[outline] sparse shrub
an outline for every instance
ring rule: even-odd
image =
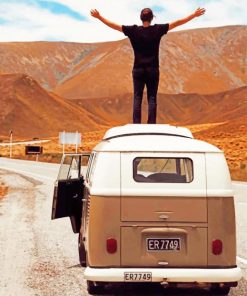
[[[242,163],[240,165],[240,169],[242,170],[246,169],[246,164]]]

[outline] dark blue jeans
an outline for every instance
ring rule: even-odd
[[[134,68],[132,72],[133,78],[134,91],[133,114],[133,123],[141,123],[141,117],[143,92],[145,85],[147,89],[148,109],[148,123],[156,123],[157,102],[156,97],[157,99],[157,95],[159,80],[159,68]]]

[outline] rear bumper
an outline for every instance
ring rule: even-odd
[[[87,267],[84,273],[84,277],[86,280],[102,282],[125,282],[124,274],[134,272],[138,273],[139,272],[143,273],[144,272],[152,273],[152,282],[156,282],[185,283],[197,282],[200,283],[225,283],[236,282],[240,280],[242,276],[241,269],[238,267],[226,269],[206,269],[174,268],[170,269],[168,268],[164,269],[156,268],[158,269],[152,268],[93,268]]]

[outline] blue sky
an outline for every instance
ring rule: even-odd
[[[74,19],[82,21],[86,20],[86,17],[74,10],[70,8],[70,7],[58,2],[48,1],[42,0],[39,0],[35,1],[30,1],[30,3],[37,4],[40,8],[45,9],[49,11],[54,14],[61,15],[67,15]]]
[[[78,42],[95,42],[121,39],[125,37],[122,33],[109,29],[97,20],[90,16],[90,8],[97,8],[103,16],[119,24],[140,24],[139,15],[142,8],[147,7],[151,7],[154,11],[156,23],[167,23],[185,17],[190,14],[198,7],[205,7],[207,11],[204,16],[195,19],[183,26],[178,28],[178,30],[191,29],[201,27],[209,27],[247,24],[247,9],[246,0],[210,0],[206,1],[198,0],[95,0],[0,0],[0,41],[17,41],[56,40]]]

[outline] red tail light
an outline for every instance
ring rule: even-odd
[[[113,238],[109,238],[108,240],[107,238],[106,244],[106,248],[108,253],[112,254],[116,252],[117,250],[117,240]]]
[[[213,240],[212,243],[212,253],[215,255],[220,255],[222,253],[223,249],[223,244],[221,240],[217,239],[218,240]]]

